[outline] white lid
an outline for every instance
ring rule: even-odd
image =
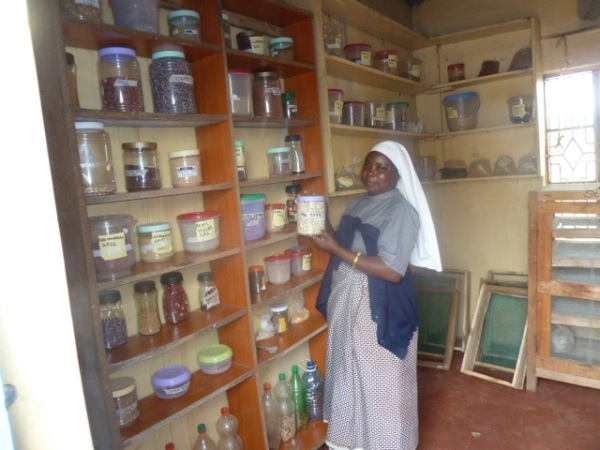
[[[185,150],[177,151],[169,153],[169,158],[175,158],[189,156],[195,156],[199,155],[199,150],[197,149],[188,149],[190,150]]]
[[[319,195],[303,195],[297,197],[297,201],[304,202],[321,202],[325,201],[325,196]]]
[[[282,312],[287,310],[288,309],[288,305],[286,303],[282,302],[277,302],[270,305],[271,312]]]
[[[116,378],[110,379],[110,382],[112,393],[113,398],[121,397],[135,390],[136,386],[135,379],[132,377],[120,377]]]
[[[75,127],[77,130],[82,129],[104,129],[104,124],[100,122],[89,122],[85,121],[87,122],[75,122]]]

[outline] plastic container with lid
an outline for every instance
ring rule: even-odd
[[[463,80],[465,79],[465,63],[456,63],[447,66],[448,78],[448,82],[453,82]]]
[[[281,231],[284,229],[286,222],[286,208],[284,203],[269,203],[265,205],[265,224],[266,232],[273,233]]]
[[[78,145],[80,164],[83,179],[84,193],[87,195],[102,195],[115,193],[117,189],[114,177],[111,146],[109,134],[104,129],[104,125],[99,122],[75,122],[75,126]]]
[[[293,174],[300,174],[306,172],[305,163],[305,159],[302,144],[302,139],[301,135],[287,135],[284,139],[285,145],[290,148],[291,162],[291,168]]]
[[[298,194],[302,191],[302,187],[299,185],[290,185],[285,187],[285,192],[290,196],[286,201],[286,206],[287,218],[288,222],[296,222],[297,204],[297,198]]]
[[[137,234],[139,245],[140,257],[142,261],[150,263],[164,261],[172,257],[174,253],[171,226],[170,222],[155,222],[137,226]]]
[[[386,105],[386,119],[385,128],[388,129],[398,131],[407,131],[407,115],[409,103],[400,101],[401,102],[391,102]]]
[[[191,317],[189,299],[183,285],[183,275],[179,272],[169,272],[161,275],[160,281],[163,288],[162,302],[163,308],[163,312],[166,322],[172,324],[176,324]]]
[[[225,46],[228,48],[232,48],[231,29],[229,15],[225,13],[221,13],[221,25],[223,33],[223,37],[225,42]]]
[[[159,13],[158,0],[111,0],[109,3],[112,9],[115,25],[153,33],[159,33]]]
[[[337,56],[342,57],[343,40],[343,35],[341,26],[338,24],[333,22],[323,23],[323,34],[324,38],[325,52],[329,55]]]
[[[249,267],[248,272],[250,291],[253,294],[259,294],[267,288],[266,284],[267,284],[266,276],[264,266],[260,265],[254,265]]]
[[[172,399],[180,397],[186,394],[190,388],[191,380],[191,373],[189,369],[182,365],[170,365],[157,370],[153,375],[151,381],[155,393],[159,398],[166,399]]]
[[[526,123],[533,121],[535,117],[534,98],[532,95],[520,95],[511,97],[507,101],[509,112],[511,122],[515,124]]]
[[[265,205],[266,195],[261,193],[254,194],[241,194],[242,218],[245,240],[250,241],[262,238],[266,234],[265,211]]]
[[[171,183],[173,187],[184,187],[201,185],[203,181],[200,158],[200,153],[198,149],[191,149],[187,150],[182,150],[169,153],[169,162]]]
[[[142,335],[152,335],[158,333],[162,327],[159,314],[158,295],[155,282],[151,280],[146,280],[134,284],[133,288],[134,294],[133,293],[137,314],[137,321],[138,333]]]
[[[310,236],[319,234],[326,229],[326,207],[325,196],[319,195],[300,195],[297,200],[298,204],[297,211],[297,231],[299,235],[305,235]]]
[[[287,61],[294,61],[294,42],[293,38],[289,37],[277,37],[271,39],[268,44],[269,48],[269,53],[271,57],[277,59]]]
[[[238,178],[239,181],[243,181],[247,179],[247,175],[245,159],[244,142],[239,140],[234,142],[235,154],[236,162],[236,166]]]
[[[478,111],[480,104],[479,95],[475,92],[468,92],[446,96],[443,100],[443,105],[445,113],[447,126],[450,131],[458,131],[474,129],[477,125]]]
[[[291,266],[291,271],[292,275],[297,276],[305,275],[310,271],[312,267],[311,263],[312,257],[312,253],[309,247],[305,246],[296,246],[286,249],[285,253],[292,255]]]
[[[398,50],[382,50],[374,53],[373,67],[378,70],[394,75],[398,75]]]
[[[61,10],[64,15],[70,19],[87,21],[99,23],[102,23],[102,0],[88,0],[84,1],[80,0],[61,0]]]
[[[135,380],[133,377],[119,377],[110,379],[110,385],[114,404],[117,416],[118,422],[121,427],[126,426],[134,422],[139,416],[137,392]]]
[[[371,45],[362,43],[355,43],[344,46],[344,55],[345,59],[349,60],[362,65],[370,67],[372,64],[372,49]]]
[[[159,167],[158,168],[157,144],[154,142],[126,142],[122,144],[125,180],[127,191],[132,192],[147,190],[160,189],[162,185]]]
[[[200,19],[200,15],[197,11],[181,9],[183,10],[177,10],[170,12],[167,16],[169,27],[169,34],[172,36],[197,42],[201,41]]]
[[[284,118],[291,119],[298,119],[298,105],[295,93],[291,92],[286,92],[282,94],[283,110]]]
[[[339,89],[328,89],[328,99],[329,113],[330,123],[335,124],[342,124],[343,104],[343,90]]]
[[[206,311],[210,310],[220,305],[220,297],[217,285],[214,280],[214,276],[212,272],[202,272],[197,275],[198,287],[198,294],[200,309]]]
[[[109,215],[90,217],[89,221],[91,236],[91,243],[96,272],[98,281],[105,281],[112,280],[129,275],[135,262],[133,238],[134,228],[136,221],[131,215],[123,214]]]
[[[196,114],[197,110],[194,92],[194,80],[189,62],[185,58],[183,51],[169,51],[160,51],[152,53],[152,61],[149,66],[149,71],[154,108],[154,112],[158,113],[177,114]]]
[[[107,47],[99,50],[99,57],[98,68],[102,105],[102,110],[113,110],[123,112],[144,112],[144,104],[140,66],[136,56],[136,52],[132,49],[124,47]]]
[[[346,125],[355,126],[364,126],[365,122],[365,103],[361,101],[353,100],[343,101],[342,118],[342,123]]]
[[[206,374],[219,374],[228,370],[232,364],[233,351],[229,346],[222,344],[217,344],[206,347],[197,354],[197,358],[199,365],[201,371]]]
[[[269,177],[280,177],[292,175],[292,164],[290,147],[285,147],[281,147],[271,148],[267,150],[267,156],[269,168]]]
[[[386,103],[382,101],[369,101],[365,103],[365,115],[366,113],[365,126],[373,128],[384,128],[386,123]]]
[[[291,278],[291,260],[292,256],[289,254],[282,253],[268,256],[264,260],[266,271],[267,279],[270,283],[277,284],[286,284]]]
[[[253,116],[253,110],[252,87],[254,78],[251,71],[243,69],[229,69],[228,74],[228,78],[230,97],[230,105],[233,115],[249,116]]]
[[[286,333],[289,331],[289,322],[288,305],[284,302],[277,302],[270,305],[271,321],[275,334]]]
[[[244,51],[257,54],[265,54],[265,40],[264,35],[252,30],[237,33],[236,38],[238,49]]]
[[[121,306],[121,293],[117,290],[107,290],[99,292],[100,310],[101,320],[105,349],[109,350],[123,345],[127,343],[128,339],[126,319]]]
[[[254,112],[254,116],[274,118],[283,118],[283,107],[281,86],[277,72],[268,71],[266,72],[255,72],[252,88],[252,97]]]
[[[204,253],[215,249],[220,246],[220,213],[215,211],[203,211],[199,212],[194,212],[178,215],[177,218],[184,247],[186,251],[194,253]]]
[[[415,58],[408,58],[401,60],[398,64],[398,70],[399,76],[413,81],[420,82],[421,78],[421,74],[422,60]]]

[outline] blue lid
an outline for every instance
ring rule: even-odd
[[[108,48],[103,48],[98,51],[100,52],[98,52],[101,57],[105,56],[114,55],[122,55],[131,57],[135,57],[136,56],[136,52],[132,49],[124,47],[106,47]]]
[[[185,58],[184,52],[180,51],[168,50],[164,51],[162,51],[156,52],[152,54],[152,58],[153,60],[165,58]]]
[[[442,100],[445,101],[453,101],[479,97],[477,96],[479,95],[475,92],[468,92],[466,93],[456,94],[448,96],[447,96]]]
[[[159,387],[170,387],[179,385],[188,382],[191,377],[191,373],[189,369],[182,365],[170,365],[156,371],[152,377],[152,384]]]
[[[321,202],[325,201],[325,196],[319,195],[302,195],[304,196],[299,196],[297,197],[297,201],[302,202]]]

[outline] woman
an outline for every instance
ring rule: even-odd
[[[312,238],[317,246],[332,255],[321,286],[317,307],[328,318],[327,371],[324,416],[328,422],[327,445],[333,449],[395,450],[416,449],[418,442],[418,432],[416,362],[418,317],[416,291],[408,263],[441,270],[438,246],[428,205],[406,149],[396,142],[386,141],[375,146],[367,155],[361,175],[367,194],[349,205],[334,236],[328,230]]]

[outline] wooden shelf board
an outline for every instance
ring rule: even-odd
[[[383,72],[373,68],[364,66],[337,56],[327,55],[325,58],[327,75],[337,78],[388,90],[400,92],[412,95],[425,93],[431,89],[431,86],[426,86],[420,83]]]
[[[552,234],[554,238],[579,239],[600,239],[600,229],[555,229]]]
[[[531,24],[530,19],[518,19],[513,21],[481,27],[461,32],[431,37],[429,38],[432,44],[441,46],[451,44],[508,33],[516,31],[526,30],[531,28]]]
[[[221,6],[224,11],[234,11],[239,15],[251,17],[255,20],[266,22],[281,27],[287,26],[303,20],[312,18],[312,14],[304,10],[277,0],[264,0],[260,2],[250,2],[246,0],[221,0]]]
[[[239,182],[240,188],[271,185],[275,184],[288,183],[295,183],[302,180],[306,180],[320,177],[324,175],[324,172],[306,172],[306,173],[294,175],[279,177],[270,177],[256,178],[243,181]]]
[[[480,182],[503,181],[507,181],[521,179],[533,179],[540,178],[540,176],[536,174],[518,174],[516,175],[495,176],[483,177],[471,177],[451,179],[438,179],[430,181],[423,181],[422,184],[425,185],[438,185],[458,183],[471,182]]]
[[[247,250],[251,250],[259,248],[278,242],[288,239],[292,238],[297,237],[297,231],[296,224],[290,223],[285,225],[284,229],[279,232],[273,233],[266,233],[264,237],[254,240],[246,242],[245,246]]]
[[[222,245],[219,248],[205,253],[194,253],[183,251],[176,252],[173,257],[165,261],[153,263],[136,262],[133,267],[131,275],[113,280],[98,282],[98,290],[114,289],[124,285],[130,284],[147,279],[159,276],[167,272],[183,270],[194,266],[241,253],[241,247],[229,247]]]
[[[424,93],[429,94],[438,94],[444,92],[452,91],[473,86],[478,86],[483,84],[508,80],[518,78],[533,77],[533,69],[526,69],[524,70],[518,70],[479,77],[462,80],[449,83],[445,83],[431,86],[429,90]]]
[[[179,128],[184,127],[186,128],[210,125],[227,121],[227,115],[223,114],[189,114],[185,115],[165,114],[161,114],[141,112],[128,113],[124,112],[99,110],[79,109],[75,111],[75,120],[80,121],[97,121],[101,122],[108,127],[150,127],[155,128],[160,127]]]
[[[404,138],[413,139],[424,139],[433,138],[435,134],[429,133],[420,133],[390,130],[378,128],[362,127],[337,124],[330,124],[331,134],[335,135],[351,137],[374,138],[379,138],[400,139]]]
[[[469,130],[449,132],[436,133],[432,139],[445,139],[452,138],[457,136],[473,134],[480,134],[485,133],[500,132],[510,130],[517,130],[536,125],[535,121],[530,123],[518,124],[514,124],[491,127],[481,128],[477,128]]]
[[[238,364],[234,361],[231,368],[222,374],[214,375],[208,375],[198,371],[192,373],[190,389],[185,395],[174,399],[161,399],[153,394],[138,401],[140,416],[130,425],[121,429],[124,447],[138,441],[157,429],[183,416],[200,405],[212,399],[248,378],[254,373],[251,367]]]
[[[434,45],[428,38],[397,22],[373,10],[358,0],[321,0],[323,13],[333,17],[351,26],[407,49],[412,50],[429,47]]]
[[[126,345],[107,351],[107,359],[110,373],[113,373],[166,352],[202,335],[210,332],[245,315],[247,310],[230,305],[222,304],[209,311],[197,310],[192,312],[192,316],[188,319],[175,325],[167,323],[163,324],[160,333],[148,336],[136,335],[130,336]]]
[[[287,62],[280,59],[276,59],[264,54],[256,54],[235,49],[227,49],[227,60],[229,69],[244,69],[253,72],[270,71],[277,72],[281,77],[286,78],[304,74],[316,71],[315,66],[299,62]]]
[[[234,183],[220,183],[218,184],[213,184],[189,187],[175,188],[164,187],[158,190],[151,190],[136,192],[120,192],[108,195],[86,196],[85,199],[88,205],[120,202],[144,199],[165,197],[195,193],[225,190],[232,189],[235,187]]]
[[[293,276],[289,282],[279,285],[271,283],[267,283],[267,289],[260,294],[251,294],[251,299],[253,308],[259,305],[267,305],[280,300],[294,293],[303,291],[304,289],[321,281],[325,271],[322,269],[313,268],[308,274],[299,276]]]
[[[282,119],[276,118],[256,117],[234,116],[233,118],[234,126],[240,128],[254,128],[258,129],[269,128],[276,128],[283,129],[308,127],[318,125],[320,121],[313,119],[308,120],[302,119]]]

